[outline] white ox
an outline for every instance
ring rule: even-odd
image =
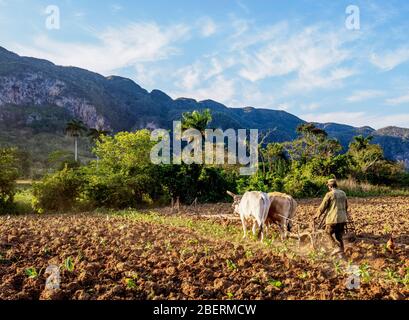
[[[277,192],[273,192],[268,194],[269,199],[270,203],[269,209],[266,221],[266,226],[270,226],[274,224],[278,225],[281,230],[281,234],[282,238],[287,238],[287,233],[291,231],[292,223],[296,213],[297,206],[297,202],[289,195]]]
[[[264,229],[270,205],[269,197],[266,193],[253,191],[254,192],[246,192],[243,196],[239,196],[232,193],[233,192],[227,191],[228,194],[233,197],[234,201],[233,206],[235,213],[240,215],[241,220],[244,234],[243,238],[246,238],[247,234],[247,223],[252,221],[253,225],[253,235],[255,235],[257,227],[259,228],[258,238],[261,234],[261,242],[264,238]]]

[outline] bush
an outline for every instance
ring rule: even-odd
[[[161,186],[163,196],[174,198],[179,197],[182,202],[189,203],[193,202],[196,198],[201,202],[214,202],[227,199],[226,190],[236,190],[236,174],[216,167],[207,167],[194,164],[192,165],[168,165],[159,167],[156,176],[157,184]]]
[[[218,168],[212,167],[203,167],[200,175],[198,181],[198,200],[202,202],[215,202],[227,199],[226,190],[235,190],[235,176],[224,171]]]
[[[409,188],[409,172],[405,172],[400,175],[399,182],[398,181],[399,186]]]
[[[48,176],[44,177],[42,181],[33,185],[33,208],[40,213],[47,211],[63,211],[73,209],[79,202],[80,195],[85,183],[83,172],[79,169],[72,169],[65,167],[64,169]]]
[[[279,175],[272,174],[268,174],[265,176],[259,173],[249,177],[243,177],[237,180],[237,188],[238,192],[242,194],[247,191],[252,191],[273,192],[282,192],[284,189],[283,177],[282,179]]]
[[[284,181],[284,192],[285,192],[297,198],[311,198],[320,197],[324,195],[328,190],[326,184],[328,179],[324,177],[318,177],[314,179],[303,176],[288,176]]]
[[[155,187],[156,181],[152,176],[143,173],[131,176],[127,175],[122,172],[117,173],[90,175],[87,183],[84,188],[84,199],[89,201],[91,206],[96,207],[102,207],[123,209],[124,208],[137,207],[143,204],[151,204],[152,200],[155,196]]]
[[[306,175],[311,176],[318,176],[325,177],[333,175],[340,179],[346,178],[350,174],[351,160],[350,155],[339,155],[332,157],[319,157],[311,159],[304,167],[303,171]]]

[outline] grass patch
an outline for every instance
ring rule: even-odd
[[[31,188],[21,188],[23,189],[18,189],[18,190],[14,198],[15,208],[15,213],[18,214],[26,214],[33,213],[32,203],[33,197]]]
[[[197,219],[193,219],[183,216],[167,216],[156,213],[155,212],[143,213],[135,211],[127,211],[112,212],[113,215],[122,216],[141,222],[165,225],[173,227],[184,228],[188,229],[206,237],[212,234],[212,237],[227,241],[236,242],[240,242],[242,237],[242,232],[240,227],[232,226],[225,227],[217,221],[213,221]]]
[[[358,182],[352,179],[342,180],[338,182],[339,188],[346,192],[348,196],[353,197],[365,198],[366,197],[393,196],[409,196],[409,189],[399,189],[386,186],[373,185],[368,183]]]

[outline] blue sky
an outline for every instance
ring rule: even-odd
[[[409,127],[409,1],[338,1],[208,0],[204,1],[184,0],[116,1],[57,0],[51,1],[35,0],[0,0],[0,45],[19,54],[47,59],[57,64],[79,66],[108,76],[113,74],[129,77],[148,90],[161,89],[173,97],[191,97],[199,100],[212,99],[233,107],[250,106],[285,110],[310,121],[347,123],[358,126],[368,125],[378,128],[389,125]],[[346,27],[346,9],[351,3],[360,9],[360,30],[351,30]],[[46,8],[50,5],[57,5],[60,11],[60,28],[52,31],[46,28]]]

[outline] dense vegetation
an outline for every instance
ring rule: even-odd
[[[238,175],[238,166],[218,165],[153,165],[150,159],[150,152],[155,142],[151,141],[150,131],[145,129],[132,132],[121,132],[112,136],[106,131],[92,129],[87,132],[94,146],[95,160],[83,164],[71,158],[71,154],[56,151],[49,156],[52,171],[41,180],[33,185],[33,208],[39,212],[79,209],[88,210],[101,207],[112,208],[123,208],[167,204],[173,199],[179,198],[183,203],[191,203],[196,199],[201,202],[214,202],[226,199],[226,189],[242,193],[248,190],[277,191],[285,192],[297,197],[317,197],[326,192],[325,183],[328,178],[335,178],[346,181],[342,184],[350,195],[393,193],[391,187],[406,188],[409,184],[409,177],[402,164],[386,160],[382,148],[378,145],[372,143],[372,137],[357,136],[350,145],[347,152],[342,153],[342,146],[337,140],[329,138],[328,133],[312,124],[303,124],[296,129],[298,138],[291,142],[264,144],[265,136],[259,146],[259,169],[256,175],[248,177]],[[0,202],[2,211],[12,210],[13,199],[15,192],[15,181],[21,171],[23,161],[19,158],[17,149],[0,149]],[[194,128],[202,132],[212,123],[212,116],[209,111],[201,112],[183,113],[182,124],[183,129]],[[72,121],[67,124],[67,131],[76,142],[86,129],[81,122]]]

